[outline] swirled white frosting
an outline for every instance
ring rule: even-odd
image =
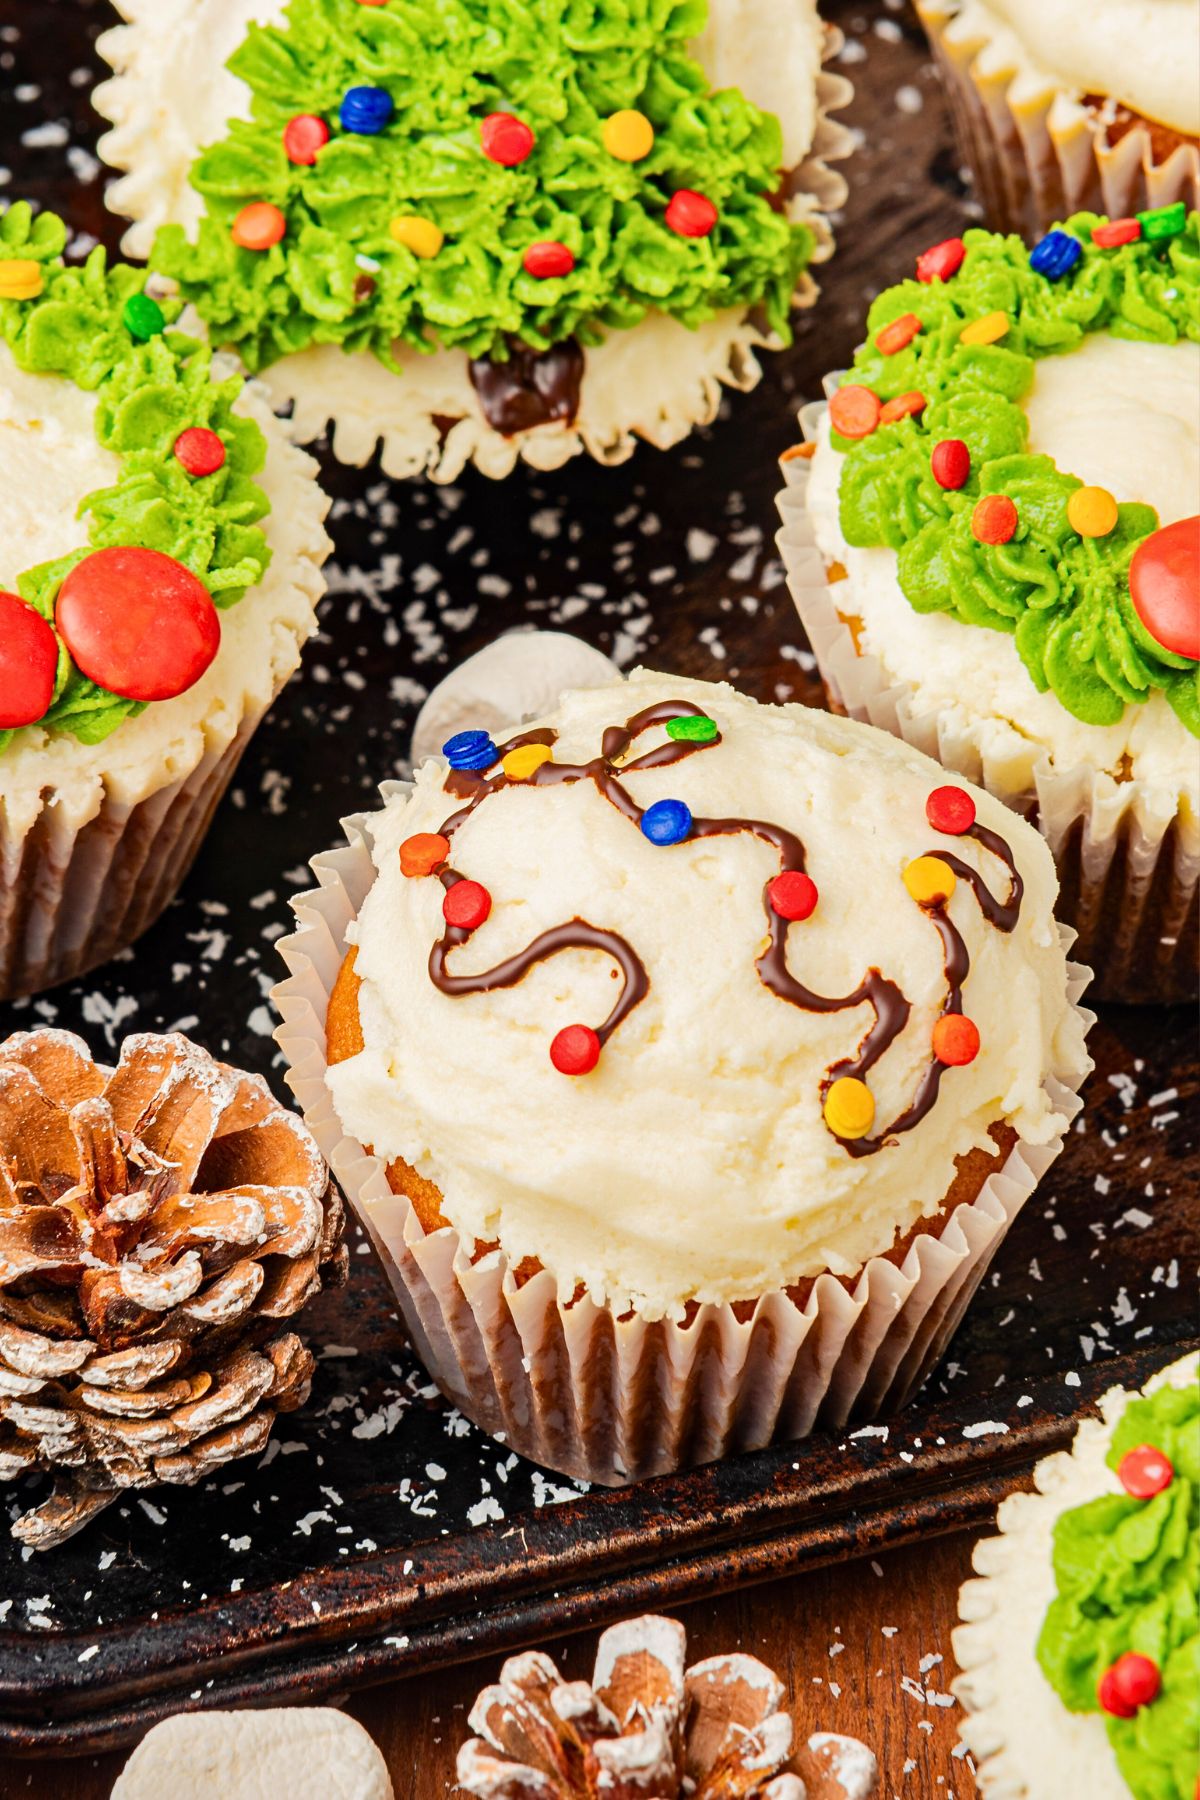
[[[1020,924],[1010,936],[985,923],[965,883],[949,904],[972,958],[963,1004],[980,1028],[983,1048],[973,1065],[948,1072],[931,1114],[876,1154],[854,1159],[827,1130],[819,1084],[827,1067],[852,1054],[873,1020],[869,1004],[821,1016],[770,994],[754,969],[766,941],[762,888],[780,866],[777,851],[745,832],[656,848],[587,781],[550,787],[511,786],[486,799],[453,836],[453,867],[489,888],[492,916],[449,960],[452,973],[490,969],[547,929],[578,917],[625,936],[647,968],[650,992],[611,1036],[593,1073],[574,1079],[553,1069],[548,1046],[563,1025],[604,1020],[619,990],[609,955],[575,949],[555,955],[511,988],[452,998],[433,986],[427,961],[442,928],[442,884],[401,875],[397,846],[412,833],[437,830],[458,804],[444,792],[445,765],[437,758],[420,767],[411,797],[395,798],[372,820],[377,877],[355,925],[365,1050],[328,1072],[343,1127],[386,1159],[402,1157],[441,1188],[445,1214],[467,1241],[498,1239],[510,1258],[539,1257],[568,1297],[579,1280],[596,1296],[659,1317],[689,1301],[749,1298],[825,1269],[850,1273],[942,1201],[960,1154],[987,1143],[989,1125],[1008,1119],[1028,1141],[1048,1142],[1065,1126],[1042,1084],[1047,1071],[1082,1060],[1080,1017],[1067,1002],[1064,959],[1052,915],[1057,883],[1047,846],[1026,824],[984,793],[975,794],[981,820],[1009,840],[1027,886]],[[850,994],[873,966],[899,985],[913,1006],[907,1026],[869,1076],[881,1125],[911,1102],[946,988],[941,938],[901,883],[906,863],[941,842],[924,819],[926,795],[946,778],[936,765],[888,735],[798,706],[764,707],[726,687],[639,671],[628,682],[567,695],[554,719],[557,759],[579,763],[599,754],[604,729],[661,700],[688,700],[717,719],[724,741],[674,764],[624,778],[638,805],[677,796],[699,816],[745,816],[784,825],[804,841],[820,904],[788,937],[788,967],[823,995]],[[953,845],[1003,898],[1008,878],[999,861],[968,838]],[[638,740],[637,754],[667,740],[658,726]]]

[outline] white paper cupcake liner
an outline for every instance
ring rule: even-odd
[[[1185,200],[1191,208],[1200,205],[1200,152],[1194,143],[1180,142],[1165,159],[1158,161],[1149,123],[1138,118],[1115,143],[1108,140],[1115,106],[1100,114],[1081,103],[1080,97],[1022,67],[1010,44],[995,37],[987,19],[963,0],[915,0],[944,81],[962,154],[972,170],[989,226],[1036,237],[1079,209],[1120,217]]]
[[[916,1237],[900,1265],[878,1256],[865,1265],[851,1292],[830,1274],[819,1275],[802,1307],[782,1291],[765,1295],[750,1306],[704,1304],[686,1324],[617,1314],[585,1297],[563,1303],[547,1270],[520,1285],[500,1250],[472,1261],[472,1249],[450,1225],[426,1234],[409,1201],[388,1187],[384,1163],[343,1131],[326,1084],[325,1022],[329,997],[348,947],[347,932],[375,878],[370,846],[371,814],[344,820],[348,845],[312,859],[318,887],[293,901],[300,926],[278,946],[291,973],[272,994],[284,1022],[275,1034],[288,1063],[288,1080],[312,1132],[383,1259],[412,1342],[444,1393],[472,1420],[538,1464],[602,1485],[614,1486],[875,1415],[903,1404],[940,1356],[1005,1232],[1063,1145],[1018,1143],[977,1195]],[[1049,1070],[1044,1083],[1055,1109],[1072,1118],[1080,1105],[1077,1091],[1090,1065]],[[1068,964],[1070,1000],[1075,1003],[1088,979],[1087,971]],[[385,799],[408,790],[391,782],[381,789]]]
[[[577,416],[507,437],[488,424],[470,379],[466,354],[457,351],[401,352],[402,374],[392,373],[368,353],[346,353],[337,345],[316,345],[275,363],[261,374],[278,409],[289,409],[293,440],[308,444],[330,429],[335,456],[351,466],[363,466],[379,449],[384,472],[401,479],[426,473],[437,482],[455,481],[470,462],[494,479],[509,475],[519,460],[549,472],[582,452],[609,466],[630,458],[639,440],[666,450],[715,418],[725,389],[748,391],[762,378],[757,350],[780,348],[751,308],[724,311],[694,330],[662,314],[652,314],[632,329],[611,332],[600,346],[587,350]],[[195,0],[153,0],[162,18],[142,0],[120,0],[119,9],[130,22],[104,33],[97,46],[115,72],[92,96],[99,112],[113,124],[99,145],[104,160],[125,173],[105,191],[108,207],[135,220],[122,241],[127,255],[148,256],[156,230],[167,218],[194,226],[198,200],[184,180],[190,156],[179,130],[163,134],[164,31],[177,31]],[[846,77],[821,67],[815,78],[815,124],[810,145],[785,180],[787,215],[813,229],[815,265],[829,259],[834,245],[826,215],[845,203],[847,183],[827,165],[850,154],[856,140],[829,115],[849,103],[854,91]],[[720,56],[730,57],[734,40],[755,33],[738,85],[766,106],[774,100],[779,70],[763,66],[760,51],[770,36],[741,0],[724,23]],[[821,59],[828,64],[845,42],[835,26],[823,25]],[[819,290],[806,269],[792,301],[797,309],[813,305]]]
[[[852,717],[885,729],[988,791],[1037,825],[1053,852],[1061,881],[1057,917],[1079,934],[1074,953],[1095,971],[1094,997],[1135,1002],[1179,1002],[1195,997],[1200,821],[1180,811],[1165,817],[1161,793],[1139,778],[1118,782],[1092,766],[1060,767],[1046,753],[1032,767],[1032,785],[1016,785],[1006,765],[983,756],[971,726],[944,714],[916,711],[909,686],[893,681],[876,657],[857,653],[852,632],[838,610],[837,589],[849,598],[848,584],[830,584],[806,507],[810,461],[799,456],[783,463],[786,484],[777,501],[784,525],[777,539],[794,600],[832,705]],[[815,403],[802,410],[799,423],[806,442],[816,438],[825,405]]]
[[[1068,1794],[1088,1795],[1088,1800],[1129,1800],[1100,1713],[1071,1714],[1043,1675],[1036,1660],[1037,1637],[1056,1590],[1052,1558],[1054,1525],[1064,1512],[1105,1494],[1120,1494],[1120,1483],[1105,1461],[1118,1420],[1134,1394],[1115,1386],[1100,1398],[1100,1418],[1083,1420],[1071,1448],[1040,1460],[1033,1473],[1035,1491],[1012,1495],[1002,1503],[997,1518],[998,1535],[979,1540],[972,1555],[975,1575],[960,1588],[953,1650],[961,1672],[951,1686],[964,1709],[959,1734],[976,1761],[981,1792],[990,1800],[1057,1800]],[[1162,1370],[1147,1382],[1142,1392],[1196,1383],[1198,1366],[1194,1353]]]

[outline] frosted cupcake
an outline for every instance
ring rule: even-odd
[[[295,434],[307,442],[333,422],[336,454],[362,465],[380,442],[387,472],[452,480],[471,459],[492,476],[508,474],[519,457],[548,470],[584,449],[607,463],[626,459],[639,436],[663,448],[715,415],[723,385],[751,388],[760,376],[755,350],[789,342],[791,309],[816,297],[808,269],[832,249],[822,214],[846,193],[821,159],[845,153],[849,137],[824,117],[851,90],[820,66],[842,40],[819,21],[814,0],[780,11],[761,0],[640,0],[579,13],[566,5],[356,0],[120,0],[126,23],[99,41],[118,77],[98,90],[97,107],[115,123],[100,149],[127,176],[108,190],[110,203],[136,220],[125,246],[177,281],[220,345],[232,347],[292,410]]]
[[[1101,6],[1083,0],[916,0],[947,87],[961,147],[973,171],[988,219],[999,227],[1037,233],[1074,211],[1086,208],[1118,216],[1182,201],[1195,207],[1200,201],[1200,12],[1192,0],[1105,0]]]
[[[313,863],[322,886],[296,903],[302,929],[282,947],[294,977],[277,991],[292,1086],[389,1268],[412,1338],[444,1390],[473,1418],[539,1462],[610,1485],[898,1405],[940,1352],[1010,1220],[1060,1147],[1086,1063],[1078,986],[1054,922],[1054,865],[1038,835],[985,794],[946,784],[937,765],[880,733],[800,707],[764,707],[726,687],[639,671],[628,681],[566,696],[556,714],[502,742],[466,731],[350,831],[350,848]]]
[[[1066,1794],[1110,1800],[1193,1800],[1200,1777],[1200,1401],[1198,1358],[1192,1354],[1152,1379],[1139,1396],[1115,1387],[1101,1400],[1101,1418],[1081,1425],[1072,1450],[1046,1458],[1035,1469],[1036,1492],[1011,1496],[999,1509],[999,1536],[980,1541],[973,1555],[977,1575],[961,1590],[954,1651],[963,1670],[954,1688],[967,1711],[961,1730],[986,1800],[1058,1800]]]
[[[1034,818],[1055,852],[1063,894],[1058,916],[1076,927],[1101,995],[1134,1000],[1186,998],[1196,987],[1200,610],[1200,343],[1200,265],[1196,221],[1178,208],[1112,223],[1081,213],[1028,250],[1019,239],[975,231],[934,247],[919,259],[916,278],[887,289],[873,303],[852,371],[827,383],[830,400],[800,418],[809,445],[788,460],[782,540],[794,595],[833,703],[903,736]]]
[[[314,624],[328,542],[321,526],[328,502],[314,482],[312,461],[288,444],[264,397],[172,325],[180,307],[145,292],[145,270],[108,265],[101,248],[81,268],[62,265],[63,222],[20,203],[0,217],[0,668],[0,996],[31,992],[81,973],[122,949],[155,919],[182,879],[251,732],[295,666]]]

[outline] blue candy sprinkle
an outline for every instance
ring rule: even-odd
[[[367,85],[360,85],[348,89],[341,102],[339,110],[340,123],[346,131],[364,135],[377,135],[389,123],[394,111],[394,101],[386,89]]]
[[[1030,252],[1029,263],[1032,270],[1053,282],[1061,279],[1077,265],[1083,256],[1083,246],[1077,238],[1061,230],[1052,230]]]
[[[692,826],[692,814],[686,804],[677,799],[664,799],[654,803],[644,811],[640,823],[640,828],[644,836],[652,843],[659,846],[670,846],[685,840],[689,836]]]
[[[477,729],[463,731],[454,735],[444,743],[442,750],[452,769],[463,771],[477,771],[488,768],[499,760],[499,752],[494,742],[486,731]]]

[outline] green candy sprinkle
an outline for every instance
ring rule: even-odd
[[[139,342],[145,343],[165,330],[165,319],[162,309],[155,300],[143,292],[132,295],[126,300],[122,309],[122,319],[130,334]]]
[[[675,741],[703,744],[715,741],[719,734],[718,726],[712,718],[705,716],[689,716],[673,719],[667,722],[666,729],[668,737]]]
[[[1138,213],[1136,217],[1142,228],[1143,237],[1148,241],[1163,240],[1177,235],[1184,230],[1187,220],[1186,202],[1180,201],[1167,206]]]

